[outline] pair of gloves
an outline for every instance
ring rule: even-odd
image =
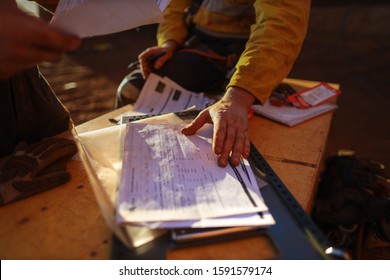
[[[67,161],[78,152],[77,147],[73,140],[62,138],[45,138],[38,142],[28,145],[25,143],[19,143],[12,154],[0,167],[0,205],[4,205],[33,195],[65,183],[69,181],[71,177],[70,173],[66,169]]]

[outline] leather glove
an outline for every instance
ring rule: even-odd
[[[77,153],[77,147],[73,140],[62,138],[45,138],[38,142],[28,145],[22,142],[18,144],[10,158],[0,167],[0,205],[6,204],[18,200],[25,198],[65,183],[69,181],[71,177],[70,173],[66,171],[66,164],[69,159]]]
[[[387,210],[390,206],[390,202],[387,198],[377,197],[373,197],[362,191],[355,188],[346,188],[335,193],[331,196],[316,200],[316,207],[313,213],[313,217],[317,220],[324,223],[335,225],[342,225],[349,226],[358,223],[362,223],[381,220],[386,216],[389,210]]]

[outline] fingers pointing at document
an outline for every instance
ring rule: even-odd
[[[248,158],[250,150],[250,142],[248,134],[248,112],[255,99],[249,92],[237,87],[230,87],[224,95],[222,99],[204,110],[193,120],[193,122],[182,129],[182,134],[189,135],[195,134],[205,123],[214,123],[214,131],[212,147],[214,152],[218,157],[218,165],[222,167],[226,166],[230,158],[232,165],[239,165],[241,157]]]

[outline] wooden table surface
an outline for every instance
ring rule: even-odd
[[[72,175],[71,181],[63,185],[29,198],[0,207],[0,259],[110,259],[111,252],[112,232],[106,224],[83,166],[80,158],[76,155],[68,164],[68,169]],[[303,208],[309,213],[313,206],[313,202],[316,192],[316,185],[322,165],[322,159],[331,123],[333,113],[329,112],[291,128],[258,116],[250,120],[249,129],[251,140]],[[117,116],[130,108],[126,107],[109,113],[77,127],[77,131],[80,133],[114,125],[108,119]],[[310,87],[319,83],[315,82],[287,79],[289,83],[297,86]]]

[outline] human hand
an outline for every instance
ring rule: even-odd
[[[161,46],[157,46],[151,47],[142,52],[138,57],[141,73],[144,79],[146,80],[150,73],[155,69],[159,69],[164,65],[166,61],[170,59],[173,55],[178,46],[178,44],[174,41],[170,40],[165,43]],[[151,62],[153,63],[151,66],[150,59],[155,55],[157,55],[161,53],[165,53],[159,57],[155,61]]]
[[[248,114],[251,106],[255,99],[249,92],[237,87],[230,87],[225,94],[222,99],[204,110],[194,119],[192,123],[182,129],[182,133],[186,135],[192,135],[206,123],[214,123],[214,131],[212,147],[214,152],[218,157],[218,165],[224,168],[227,164],[230,156],[230,162],[236,166],[240,163],[241,157],[248,158],[250,151],[250,142],[248,134]]]
[[[62,138],[46,138],[34,144],[19,143],[11,157],[0,167],[0,205],[9,203],[38,193],[49,189],[64,183],[70,180],[70,174],[66,170],[66,161],[77,153],[77,147],[73,140]]]
[[[16,5],[14,1],[1,1],[0,6],[0,16],[1,20],[0,27],[0,79],[8,79],[20,71],[30,68],[43,61],[58,61],[64,52],[73,50],[80,45],[80,39],[72,35],[68,35],[56,29],[37,17],[31,16],[19,9]]]

